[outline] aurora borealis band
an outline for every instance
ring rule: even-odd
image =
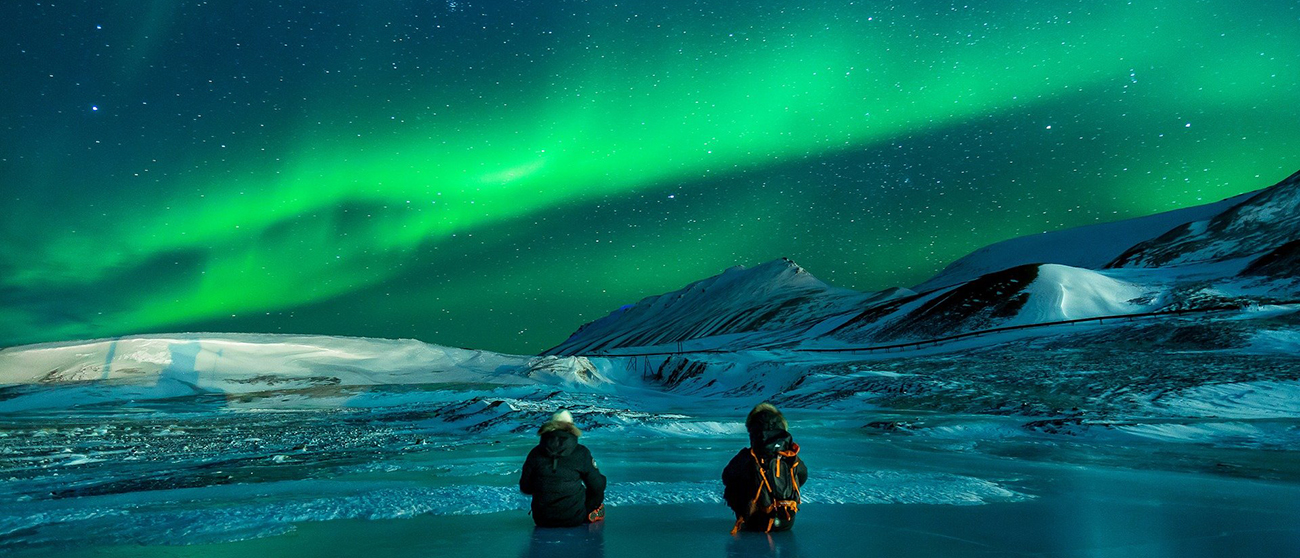
[[[529,354],[557,344],[581,324],[621,306],[739,265],[788,256],[831,284],[863,290],[914,285],[972,249],[1009,237],[1154,213],[1208,202],[1270,185],[1300,168],[1300,11],[1295,1],[803,2],[403,1],[277,5],[263,2],[19,0],[0,7],[0,202],[0,345],[166,331],[286,332],[416,338],[433,343]]]

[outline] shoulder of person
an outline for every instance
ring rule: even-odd
[[[750,448],[746,447],[739,450],[737,454],[730,460],[730,463],[736,463],[742,461],[749,460],[753,459],[750,453]]]

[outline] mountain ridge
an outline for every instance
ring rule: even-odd
[[[1300,237],[1300,175],[1300,171],[1272,186],[1216,202],[1138,218],[1016,238],[986,246],[954,262],[915,289],[896,288],[870,293],[829,286],[786,257],[748,268],[736,266],[677,290],[649,297],[582,326],[564,342],[542,353],[559,355],[599,353],[615,349],[672,345],[677,349],[729,349],[833,343],[887,342],[947,335],[985,328],[1160,310],[1268,301],[1300,293],[1300,285],[1293,285],[1294,241]],[[710,286],[742,284],[721,296],[709,293]],[[1054,250],[1060,257],[1019,262]],[[959,281],[965,275],[990,267],[999,268]],[[1095,240],[1097,245],[1077,247],[1085,239]],[[1125,249],[1115,247],[1135,238]]]

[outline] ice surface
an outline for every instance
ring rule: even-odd
[[[387,554],[419,555],[426,537],[460,541],[475,553],[503,552],[500,541],[531,549],[525,499],[515,488],[519,462],[535,439],[534,428],[558,407],[573,411],[610,485],[611,524],[603,544],[628,556],[643,556],[652,543],[630,525],[655,525],[683,534],[667,545],[722,546],[730,523],[720,497],[719,469],[747,441],[740,421],[749,405],[770,398],[787,410],[811,472],[797,534],[808,548],[890,539],[887,531],[863,539],[863,525],[892,524],[928,541],[984,540],[958,527],[968,521],[1033,522],[1035,515],[1095,497],[1097,490],[1150,468],[1201,490],[1240,478],[1179,520],[1209,521],[1221,509],[1267,509],[1282,505],[1299,475],[1300,421],[1294,311],[1272,310],[1220,318],[1193,318],[1015,334],[895,355],[816,354],[776,350],[662,357],[671,374],[645,374],[645,358],[526,357],[439,347],[418,342],[299,336],[154,336],[0,350],[0,550],[30,556],[137,551],[166,554],[179,544],[199,555],[247,552],[291,553],[308,538],[340,533],[405,541]],[[1074,312],[1109,311],[1078,300],[1118,300],[1132,293],[1127,281],[1066,269],[1052,283],[1070,288],[1042,293],[1045,311]],[[1186,484],[1164,490],[1165,476],[1130,485],[1160,507],[1149,509],[1118,493],[1105,507],[1138,517],[1177,509]],[[1010,551],[1033,551],[1023,537],[979,543]],[[1089,530],[1082,523],[1052,524],[1056,531]],[[317,554],[341,555],[342,540]],[[1259,482],[1281,483],[1284,490],[1261,490]],[[955,508],[985,510],[953,517]]]
[[[529,434],[506,436],[499,445],[466,438],[450,438],[418,451],[381,437],[359,445],[376,447],[357,462],[341,458],[350,444],[330,441],[317,434],[315,446],[302,450],[272,448],[274,439],[260,440],[266,450],[234,449],[208,459],[190,449],[157,447],[128,458],[107,455],[99,463],[83,460],[54,462],[9,470],[14,477],[4,486],[11,503],[0,504],[0,545],[21,547],[66,542],[105,544],[188,544],[272,536],[285,533],[304,522],[523,512],[528,502],[515,488],[519,463],[533,437]],[[647,439],[609,433],[588,441],[611,480],[606,501],[613,507],[711,504],[720,506],[722,488],[715,469],[725,462],[726,454],[709,448],[719,445],[740,447],[744,434],[706,435],[713,427],[694,429],[696,436]],[[802,438],[820,464],[805,493],[809,505],[973,504],[1020,501],[1029,497],[990,480],[955,473],[875,468],[861,472],[832,448],[837,442],[811,433]],[[202,446],[202,440],[242,436],[230,426],[206,425],[207,417],[170,417],[187,446]],[[132,421],[116,416],[104,433],[126,429]],[[212,473],[197,483],[183,478],[200,470]],[[281,428],[301,428],[300,419],[282,418]],[[393,421],[384,417],[370,417],[370,428]],[[679,463],[652,456],[665,454],[689,459]],[[656,453],[647,453],[645,444],[653,442]]]

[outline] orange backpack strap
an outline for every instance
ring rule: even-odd
[[[802,462],[796,459],[790,467],[791,471],[790,472],[792,485],[794,489],[796,502],[801,502],[801,493],[798,481],[798,476],[794,470]]]
[[[756,455],[751,448],[749,452],[755,463],[757,469],[759,473],[760,481],[756,490],[756,494],[751,502],[751,508],[757,510],[757,505],[761,497],[764,486],[768,489],[769,493],[774,493],[771,485],[768,481],[760,459]],[[736,535],[745,523],[745,517],[739,517],[731,530],[731,534]],[[766,531],[770,531],[771,525],[771,521],[769,521]]]
[[[751,506],[756,508],[759,499],[760,500],[762,491],[765,486],[768,489],[769,493],[775,496],[775,492],[771,484],[768,480],[766,476],[762,462],[754,453],[751,448],[750,453],[754,460],[760,477],[760,482]]]

